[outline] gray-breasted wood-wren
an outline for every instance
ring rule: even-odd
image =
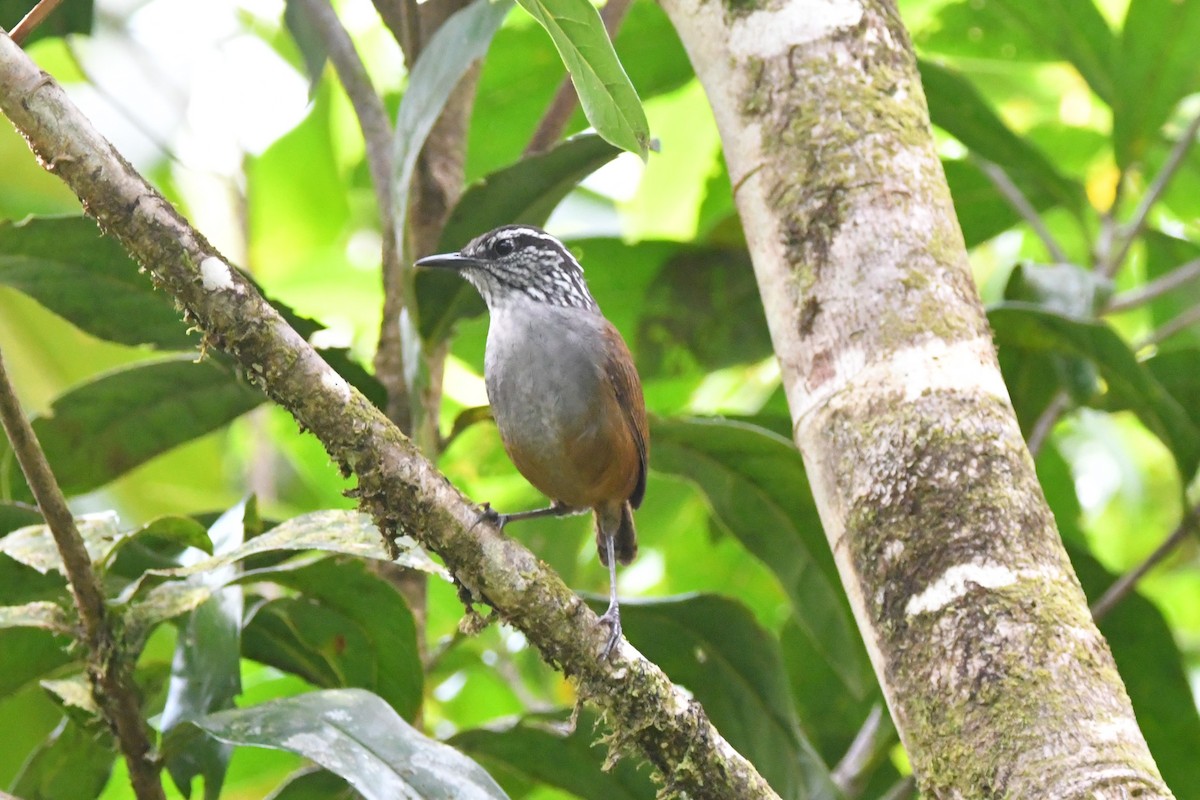
[[[621,631],[616,586],[616,563],[629,564],[638,548],[631,510],[640,506],[645,491],[649,441],[642,388],[628,347],[614,326],[604,317],[586,285],[582,267],[560,241],[536,227],[510,224],[477,237],[459,252],[430,256],[417,261],[417,266],[455,269],[480,292],[490,312],[485,361],[485,387],[505,450],[521,474],[553,502],[548,508],[510,514],[484,513],[501,525],[519,519],[594,511],[597,547],[600,559],[610,572],[610,605],[602,617],[612,631],[602,655],[607,658],[619,641]]]

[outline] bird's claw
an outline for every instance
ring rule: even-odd
[[[498,529],[502,530],[509,520],[509,515],[500,513],[490,506],[490,503],[485,502],[480,505],[480,512],[472,526],[472,529],[480,523],[486,521],[495,524]]]
[[[610,607],[599,619],[600,622],[609,626],[610,630],[609,637],[600,655],[601,659],[609,659],[617,649],[622,637],[622,629],[620,621],[619,609],[616,607]]]

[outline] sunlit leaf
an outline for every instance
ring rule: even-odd
[[[44,525],[31,526],[17,530],[0,540],[0,551],[14,560],[45,574],[52,570],[65,575],[65,569],[54,538],[48,526]],[[93,561],[100,560],[120,537],[117,517],[112,511],[76,518],[75,524],[89,555]]]
[[[18,606],[0,606],[0,628],[39,628],[59,633],[66,634],[72,632],[68,616],[62,607],[55,603],[47,601],[35,601]]]
[[[714,725],[737,751],[748,758],[782,798],[833,798],[839,796],[830,783],[828,770],[801,732],[776,641],[756,623],[749,611],[733,600],[714,595],[703,595],[657,601],[622,603],[622,626],[646,657],[663,668],[673,681],[688,687],[703,706]]]
[[[1079,208],[1084,198],[1082,185],[1060,174],[1044,155],[1025,139],[1017,136],[999,117],[961,74],[929,61],[920,61],[919,66],[932,122],[947,131],[975,154],[1001,167],[1026,196],[1045,196],[1070,209]]]
[[[569,72],[588,120],[600,135],[617,146],[646,158],[649,151],[649,128],[641,102],[618,59],[595,7],[587,0],[517,0],[548,32]]]
[[[584,178],[616,156],[617,150],[598,136],[585,135],[562,143],[547,152],[528,157],[477,182],[467,189],[456,205],[442,233],[440,251],[458,251],[477,235],[510,222],[542,225],[561,200]],[[477,291],[458,276],[445,271],[423,270],[417,274],[416,283],[422,335],[427,341],[438,342],[448,337],[456,320],[483,314],[485,307]]]
[[[443,797],[458,800],[494,800],[507,797],[493,779],[473,761],[447,745],[428,738],[406,723],[384,700],[361,689],[322,690],[246,708],[221,712],[192,720],[193,725],[229,744],[288,750],[306,757],[344,778],[368,800],[392,800],[409,797]]]
[[[1105,381],[1105,393],[1091,402],[1103,408],[1131,410],[1171,451],[1186,482],[1193,475],[1200,460],[1200,430],[1180,405],[1136,358],[1129,347],[1111,327],[1104,322],[1070,317],[1025,304],[1009,303],[989,309],[988,316],[1001,352],[1007,346],[1029,352],[1086,358],[1094,364]]]
[[[1200,39],[1200,4],[1173,0],[1139,0],[1129,4],[1120,39],[1115,67],[1116,92],[1113,98],[1113,138],[1118,164],[1123,168],[1144,158],[1149,145],[1158,138],[1160,129],[1177,103],[1183,98],[1200,90],[1200,61],[1196,57],[1195,45]]]
[[[719,522],[775,574],[791,600],[798,623],[853,696],[864,697],[874,681],[841,587],[798,452],[790,442],[753,426],[719,419],[655,419],[651,429],[653,469],[684,477],[696,483],[705,494]]]

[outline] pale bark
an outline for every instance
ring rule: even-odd
[[[712,0],[663,0],[713,105],[789,400],[794,428],[827,534],[881,684],[925,795],[934,798],[1170,798],[1143,740],[1107,645],[1096,628],[1056,532],[1005,389],[931,133],[911,45],[892,4],[846,0],[717,3]]]

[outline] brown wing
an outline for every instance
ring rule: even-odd
[[[630,352],[621,335],[612,324],[605,320],[604,335],[608,342],[607,352],[610,354],[606,366],[606,371],[614,390],[618,404],[624,413],[626,422],[636,445],[639,457],[639,472],[636,485],[628,500],[634,509],[638,508],[644,496],[648,463],[649,445],[648,426],[642,387]]]

